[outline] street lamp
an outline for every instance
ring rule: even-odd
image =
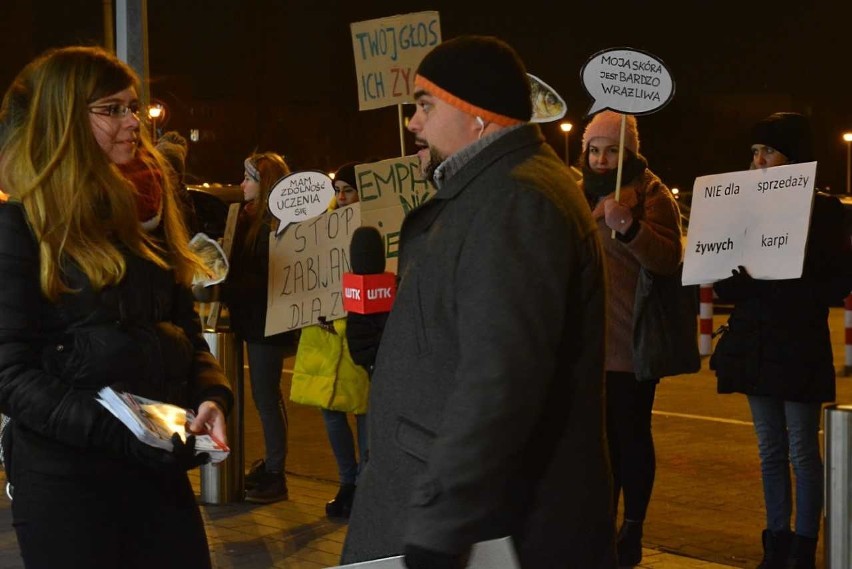
[[[842,137],[847,146],[847,156],[846,195],[852,194],[852,132],[845,132]]]
[[[155,144],[157,140],[157,119],[165,119],[165,107],[161,104],[148,105],[147,113],[152,125],[152,139]]]
[[[565,157],[565,161],[566,165],[570,166],[569,151],[569,134],[571,130],[573,125],[569,122],[563,122],[559,124],[561,129],[565,135],[565,152],[564,150]]]

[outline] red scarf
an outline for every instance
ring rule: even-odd
[[[137,206],[137,213],[140,221],[147,230],[159,226],[160,216],[162,212],[163,184],[162,174],[155,170],[150,169],[147,164],[137,157],[133,161],[118,166],[123,175],[133,184],[136,190]]]

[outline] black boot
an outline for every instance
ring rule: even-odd
[[[792,533],[788,531],[773,532],[767,529],[762,532],[762,539],[764,554],[763,559],[756,569],[787,569],[787,559],[789,554],[792,537]]]
[[[797,535],[793,535],[788,558],[784,569],[815,569],[815,558],[817,543],[817,538],[813,538]]]
[[[342,484],[339,489],[335,498],[326,504],[326,513],[328,517],[343,518],[349,518],[356,488],[355,484]]]
[[[642,558],[642,547],[643,521],[624,520],[618,534],[616,543],[619,567],[633,567],[639,564]]]

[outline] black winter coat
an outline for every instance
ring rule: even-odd
[[[246,235],[255,214],[250,213],[246,206],[242,206],[233,243],[228,277],[222,285],[222,298],[228,308],[231,328],[240,339],[254,343],[281,345],[295,345],[294,334],[287,332],[265,337],[265,329],[268,291],[269,251],[268,233],[272,230],[268,223],[260,231],[253,247],[245,247]]]
[[[57,474],[105,473],[121,466],[106,429],[125,428],[113,420],[105,420],[105,410],[95,400],[96,392],[105,385],[155,399],[195,408],[204,400],[215,400],[227,413],[233,401],[230,386],[202,336],[190,289],[175,283],[174,274],[130,253],[126,254],[126,277],[118,284],[96,293],[81,270],[69,263],[64,272],[65,283],[79,292],[63,294],[55,304],[42,295],[39,284],[39,250],[21,207],[12,203],[0,205],[0,411],[14,420],[15,467]]]
[[[715,283],[714,288],[720,299],[736,303],[728,321],[729,329],[720,339],[710,360],[710,368],[716,371],[718,392],[773,396],[789,401],[808,402],[827,402],[835,399],[835,374],[828,320],[829,306],[840,301],[852,291],[852,248],[845,230],[843,207],[835,197],[817,193],[814,202],[802,278],[776,281],[756,280],[746,277],[732,277]]]

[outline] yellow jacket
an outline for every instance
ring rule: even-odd
[[[310,326],[302,329],[294,367],[290,396],[292,402],[338,411],[360,414],[367,413],[369,385],[369,376],[364,368],[354,363],[349,352],[346,336],[346,317],[331,322],[336,333],[332,333],[317,325]]]

